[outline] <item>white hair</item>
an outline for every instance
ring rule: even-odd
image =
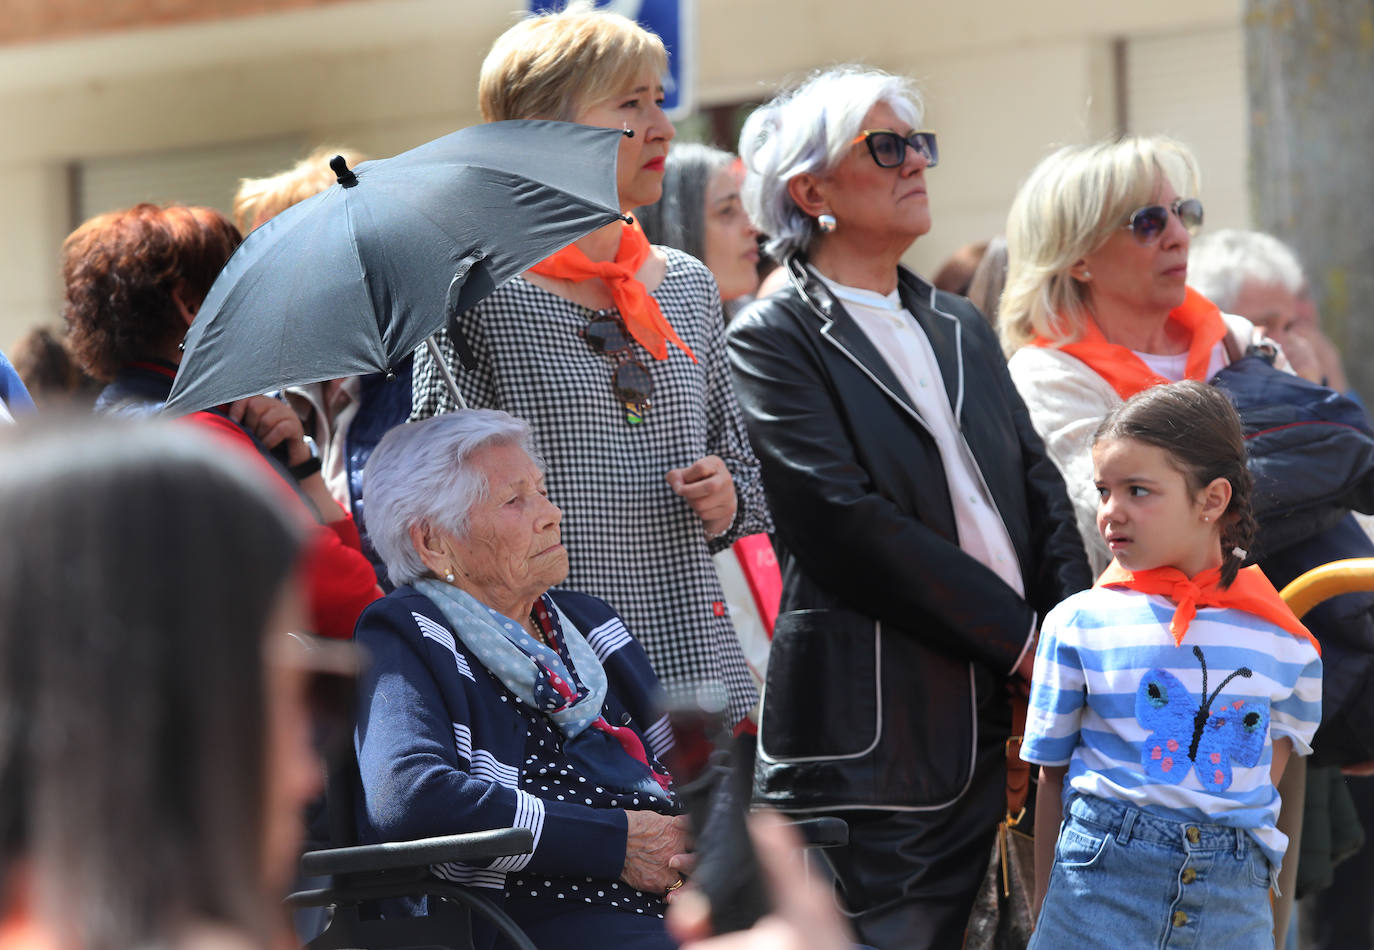
[[[847,65],[816,73],[794,90],[782,94],[754,111],[747,119],[740,135],[739,152],[747,171],[741,201],[754,224],[769,236],[765,249],[776,260],[807,249],[817,232],[815,221],[799,209],[788,192],[788,181],[802,173],[823,175],[831,171],[846,154],[870,110],[879,103],[888,104],[902,121],[916,129],[923,121],[923,103],[912,80],[869,67]]]
[[[1306,282],[1301,265],[1293,250],[1276,238],[1264,232],[1235,229],[1223,229],[1196,238],[1191,245],[1188,264],[1188,284],[1224,311],[1231,313],[1245,285],[1253,281],[1264,284],[1279,284],[1296,296]]]
[[[425,523],[460,538],[466,536],[471,508],[486,498],[489,488],[484,472],[468,463],[472,453],[489,446],[518,445],[534,458],[528,424],[504,411],[479,409],[458,411],[399,426],[386,433],[365,465],[363,480],[363,516],[371,543],[386,566],[389,580],[395,587],[412,583],[429,573],[410,540],[411,526]]]

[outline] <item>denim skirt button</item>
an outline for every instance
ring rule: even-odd
[[[1181,876],[1181,880],[1183,884],[1192,884],[1196,879],[1196,871],[1190,867],[1183,870]]]
[[[1188,826],[1185,831],[1186,838],[1191,843],[1195,844],[1199,842],[1200,838],[1200,832],[1198,828],[1194,826]]]
[[[1175,912],[1172,917],[1172,922],[1175,927],[1182,927],[1188,922],[1188,915],[1184,912],[1180,910]]]

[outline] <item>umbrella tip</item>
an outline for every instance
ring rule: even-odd
[[[356,174],[348,168],[345,158],[339,154],[330,159],[329,164],[332,171],[336,174],[338,183],[346,187],[350,187],[356,185],[358,181]]]

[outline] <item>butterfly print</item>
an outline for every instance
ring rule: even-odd
[[[1269,727],[1268,705],[1247,700],[1220,704],[1214,713],[1213,706],[1223,688],[1235,677],[1250,678],[1254,673],[1245,666],[1231,673],[1209,694],[1207,690],[1208,673],[1203,651],[1196,645],[1192,651],[1202,667],[1202,698],[1199,704],[1177,678],[1163,668],[1150,669],[1137,689],[1135,708],[1137,722],[1150,731],[1142,749],[1142,765],[1150,779],[1173,785],[1181,783],[1192,768],[1204,789],[1213,792],[1224,792],[1232,782],[1232,761],[1248,768],[1257,765],[1262,755]]]

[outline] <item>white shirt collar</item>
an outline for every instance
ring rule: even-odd
[[[902,303],[897,289],[885,295],[867,289],[848,286],[836,282],[816,271],[835,297],[845,302],[861,305],[875,310],[897,312],[905,309]]]

